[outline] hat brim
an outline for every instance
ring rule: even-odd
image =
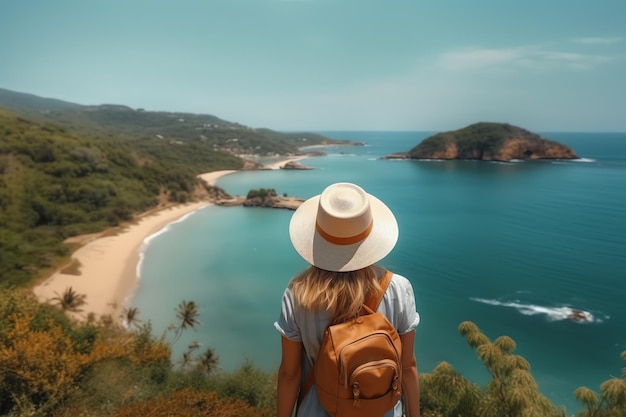
[[[315,196],[305,201],[292,215],[289,228],[291,242],[298,253],[310,264],[324,270],[340,272],[354,271],[372,265],[381,260],[391,252],[398,239],[398,226],[395,217],[389,208],[377,198],[368,193],[373,221],[373,226],[369,235],[361,242],[349,245],[337,245],[327,241],[316,231],[316,218],[319,205],[320,195]]]

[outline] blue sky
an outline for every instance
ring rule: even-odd
[[[0,0],[0,87],[85,104],[113,103],[154,110],[206,113],[249,126],[288,130],[453,130],[478,121],[508,122],[536,131],[626,131],[626,0],[279,0],[116,0],[96,1],[74,0]]]

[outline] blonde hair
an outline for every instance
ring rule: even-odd
[[[306,309],[317,311],[329,311],[334,314],[333,322],[337,323],[351,320],[357,318],[368,293],[379,294],[382,290],[378,282],[386,270],[376,265],[372,265],[359,270],[347,272],[335,272],[323,270],[314,266],[311,266],[293,278],[288,286],[294,295],[296,305]]]

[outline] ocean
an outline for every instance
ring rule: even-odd
[[[300,161],[315,170],[294,171],[288,170],[240,172],[222,177],[217,184],[232,195],[244,195],[252,188],[273,188],[280,194],[309,198],[333,182],[355,182],[387,204],[397,216],[401,234],[395,250],[380,264],[411,279],[421,320],[417,330],[415,350],[420,372],[429,372],[444,360],[469,379],[482,385],[490,379],[482,363],[458,332],[459,323],[472,320],[491,340],[506,334],[517,342],[516,353],[526,358],[542,393],[572,413],[582,408],[573,397],[574,390],[583,385],[598,391],[601,382],[620,373],[624,364],[619,355],[626,347],[626,133],[591,133],[543,132],[544,136],[572,147],[582,159],[573,161],[510,162],[380,160],[381,155],[407,151],[433,132],[341,132],[318,132],[332,138],[364,141],[367,146],[334,146],[322,149],[328,154]],[[165,334],[168,324],[176,322],[175,308],[182,300],[195,300],[201,314],[198,330],[187,330],[174,346],[175,359],[193,340],[215,349],[223,369],[230,372],[249,359],[266,371],[276,371],[280,360],[280,337],[272,326],[279,313],[282,293],[290,278],[307,266],[290,245],[288,230],[291,210],[210,206],[194,212],[146,240],[140,271],[140,283],[131,304],[139,309],[142,320],[150,320],[156,335]],[[573,308],[588,312],[591,322],[575,322],[568,318]]]

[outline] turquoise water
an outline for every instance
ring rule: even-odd
[[[418,329],[415,351],[421,372],[430,372],[440,361],[447,361],[471,380],[483,384],[489,378],[480,361],[456,330],[465,319],[475,322],[492,340],[505,334],[517,341],[517,353],[528,359],[541,391],[558,405],[566,405],[570,412],[579,409],[572,392],[582,384],[597,390],[601,382],[620,373],[623,363],[619,357],[626,345],[626,133],[544,133],[548,137],[573,147],[582,161],[545,161],[510,163],[399,161],[377,159],[384,154],[408,150],[430,134],[426,132],[321,132],[335,138],[365,141],[368,147],[327,147],[327,156],[307,159],[301,162],[317,169],[309,171],[275,171],[241,172],[221,178],[217,184],[231,194],[245,195],[249,189],[263,187],[305,198],[319,193],[328,184],[339,181],[355,182],[387,203],[397,216],[401,234],[395,250],[381,263],[412,280],[422,321]],[[279,311],[281,294],[290,277],[306,266],[290,245],[288,231],[291,211],[271,209],[211,206],[196,212],[151,240],[141,267],[141,284],[132,303],[160,334],[175,320],[175,307],[183,300],[194,300],[200,308],[202,327],[187,332],[175,345],[177,355],[193,340],[215,349],[225,370],[232,370],[249,358],[265,370],[275,370],[280,360],[280,340],[272,325]],[[593,316],[592,323],[576,323],[566,318],[570,308],[585,310]]]

